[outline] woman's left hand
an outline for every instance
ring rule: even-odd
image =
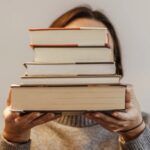
[[[102,126],[110,131],[119,133],[126,141],[136,138],[144,129],[145,128],[145,124],[146,123],[142,122],[142,115],[140,110],[135,102],[136,102],[136,98],[135,98],[133,90],[131,86],[127,86],[126,90],[125,107],[125,112],[117,111],[112,112],[110,115],[107,115],[101,112],[95,112],[87,113],[84,115],[88,118],[97,122]],[[133,130],[130,130],[131,129]]]

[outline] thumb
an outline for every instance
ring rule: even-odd
[[[8,97],[6,103],[7,106],[10,106],[11,104],[11,98],[12,90],[10,89]]]
[[[125,108],[128,109],[132,107],[133,100],[134,98],[134,94],[132,85],[127,85],[126,89],[125,102]]]

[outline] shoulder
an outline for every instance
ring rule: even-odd
[[[142,112],[143,119],[148,126],[150,127],[150,114],[145,112]]]

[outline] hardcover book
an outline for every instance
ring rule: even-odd
[[[63,46],[67,45],[74,46],[108,46],[108,41],[109,41],[108,37],[108,33],[107,28],[91,27],[81,27],[79,28],[52,28],[34,29],[29,29],[29,32],[31,41],[30,45],[34,47],[39,46],[59,46],[57,45]]]
[[[96,64],[90,63],[77,64],[71,63],[40,63],[28,62],[30,63],[25,63],[24,65],[26,68],[26,75],[60,75],[100,75],[111,74],[115,74],[116,72],[116,68],[115,63],[100,63]]]
[[[91,85],[95,84],[93,85],[100,84],[119,84],[119,82],[121,78],[121,76],[117,75],[109,76],[111,75],[99,76],[59,76],[61,75],[57,76],[48,76],[42,75],[44,76],[25,76],[21,77],[21,84],[24,85]]]
[[[105,47],[92,47],[84,46],[86,47],[72,46],[74,47],[69,46],[63,47],[58,46],[56,47],[53,46],[49,47],[34,47],[34,62],[45,63],[84,63],[89,62],[93,63],[96,62],[101,62],[105,63],[110,62],[114,62],[114,54],[112,49]]]
[[[43,111],[75,111],[86,111],[105,110],[112,110],[125,109],[125,86],[121,85],[108,85],[86,86],[42,86],[44,87],[38,86],[22,86],[12,85],[12,101],[11,103],[12,107],[11,107],[13,111],[38,111],[36,110]]]

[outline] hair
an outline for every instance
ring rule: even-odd
[[[114,58],[116,65],[116,74],[123,75],[123,72],[121,60],[120,44],[115,30],[112,24],[106,15],[105,15],[101,12],[97,10],[93,10],[90,8],[86,6],[78,6],[80,7],[76,7],[66,12],[52,22],[52,24],[48,27],[64,27],[73,21],[80,18],[85,18],[94,19],[103,23],[109,31],[112,37],[114,45],[114,54],[115,58]]]

